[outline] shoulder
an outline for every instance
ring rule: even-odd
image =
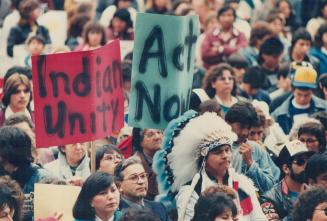
[[[327,101],[324,100],[318,97],[314,96],[312,98],[315,104],[316,108],[322,109],[327,111]]]
[[[44,165],[44,168],[48,170],[51,170],[59,166],[59,159],[57,159]]]

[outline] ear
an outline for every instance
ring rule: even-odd
[[[286,175],[290,174],[290,170],[288,166],[286,165],[288,164],[283,164],[282,167],[282,169],[285,175]]]
[[[217,80],[211,82],[211,86],[214,90],[216,87],[215,85],[216,81]]]

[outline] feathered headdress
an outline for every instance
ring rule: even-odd
[[[153,169],[157,176],[160,195],[159,200],[165,204],[169,209],[173,206],[175,194],[178,192],[181,186],[192,181],[191,186],[196,184],[200,176],[201,165],[204,166],[200,160],[205,158],[209,151],[216,147],[226,144],[231,145],[237,138],[236,134],[233,133],[230,126],[220,117],[215,113],[211,112],[207,112],[201,115],[197,115],[195,111],[190,110],[180,117],[170,122],[165,131],[162,149],[155,154],[153,164]]]

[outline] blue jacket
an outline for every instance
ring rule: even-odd
[[[252,149],[252,154],[253,164],[248,168],[244,161],[242,156],[239,152],[239,145],[233,144],[232,149],[232,166],[236,172],[241,173],[245,175],[250,178],[258,189],[261,194],[267,191],[272,188],[274,184],[278,182],[280,175],[280,171],[278,167],[274,163],[270,157],[267,151],[265,151],[263,147],[261,147],[256,143],[252,141],[247,141],[247,143],[251,145]]]
[[[151,201],[145,199],[143,200],[144,204],[144,207],[149,209],[150,210],[159,217],[161,221],[170,221],[170,219],[167,212],[165,207],[162,203]],[[127,209],[131,207],[130,206],[123,198],[121,198],[119,207],[122,212]]]
[[[122,214],[119,210],[116,210],[114,214],[114,221],[117,221],[121,218]],[[90,220],[82,219],[74,219],[74,221],[94,221],[94,219]]]
[[[327,55],[321,51],[322,50],[316,48],[312,48],[309,53],[313,56],[317,58],[320,62],[319,68],[319,72],[320,74],[327,73]]]
[[[293,95],[289,97],[281,104],[281,106],[275,110],[272,114],[272,115],[279,124],[285,133],[285,134],[289,134],[293,124],[293,116],[291,116],[290,112],[290,108],[291,102],[294,96]],[[313,95],[312,98],[311,103],[312,107],[310,113],[307,113],[310,115],[316,112],[321,111],[327,111],[327,102]]]

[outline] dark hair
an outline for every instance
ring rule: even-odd
[[[325,111],[320,111],[318,112],[317,112],[311,115],[312,118],[319,120],[322,124],[324,127],[326,131],[327,129],[326,129],[327,127],[327,112]]]
[[[256,112],[255,109],[251,103],[243,101],[240,101],[233,105],[232,105],[228,112],[226,113],[225,118],[226,121],[231,124],[232,123],[239,123],[243,125],[241,126],[247,126],[251,127],[252,125],[256,125],[258,120],[259,120]]]
[[[122,35],[122,39],[129,39],[132,31],[133,26],[133,22],[131,18],[130,12],[126,9],[116,9],[118,10],[114,13],[113,18],[110,23],[108,27],[113,29],[113,22],[114,18],[117,18],[126,23],[126,26],[122,33],[118,33],[121,35]]]
[[[24,200],[24,193],[23,193],[19,184],[8,176],[1,176],[0,179],[0,211],[4,209],[7,205],[10,209],[14,209],[14,213],[13,220],[16,221],[20,221],[22,217],[22,211]]]
[[[299,137],[303,134],[308,134],[312,135],[316,137],[319,143],[319,152],[321,152],[325,151],[326,147],[326,143],[325,130],[324,126],[319,122],[320,123],[312,122],[308,122],[301,125],[298,131],[298,137]]]
[[[21,1],[19,5],[19,13],[21,17],[18,23],[18,25],[23,26],[21,25],[27,24],[29,19],[30,19],[30,15],[29,14],[34,10],[40,7],[40,4],[38,0],[23,0],[25,1]]]
[[[95,218],[95,210],[91,207],[90,203],[93,197],[97,195],[100,192],[106,189],[112,185],[113,183],[114,185],[114,180],[113,176],[109,175],[108,173],[102,172],[95,172],[88,177],[84,183],[73,208],[73,216],[75,219],[79,219],[92,220]]]
[[[293,49],[295,45],[298,40],[301,40],[310,41],[308,42],[312,43],[312,38],[309,32],[304,28],[300,28],[296,30],[292,37],[292,39],[290,49],[290,55],[293,51]]]
[[[7,71],[4,77],[4,84],[6,83],[7,79],[13,75],[14,74],[18,73],[24,75],[30,80],[32,80],[32,73],[31,69],[27,67],[18,66],[14,66],[7,70]]]
[[[101,46],[105,45],[107,42],[107,38],[105,29],[100,23],[92,21],[90,21],[86,23],[83,30],[83,36],[84,42],[85,44],[89,44],[89,41],[88,36],[89,32],[94,31],[92,32],[100,33],[102,35],[100,43]]]
[[[125,210],[123,215],[120,219],[119,221],[160,221],[160,218],[148,208],[144,208],[140,209],[136,208],[129,208]]]
[[[30,92],[31,93],[29,103],[28,101],[27,109],[31,109],[30,108],[29,106],[32,99],[31,84],[30,80],[26,77],[28,76],[18,73],[14,73],[16,74],[11,75],[6,81],[3,88],[3,95],[2,102],[5,107],[7,107],[10,103],[10,99],[12,95],[16,93],[18,88],[21,84],[25,85]]]
[[[247,61],[242,55],[238,53],[233,53],[235,54],[230,55],[227,60],[227,62],[231,67],[242,68],[246,69],[249,65]]]
[[[207,72],[204,78],[204,89],[210,98],[212,98],[215,96],[216,92],[214,88],[212,88],[212,83],[216,81],[218,77],[222,76],[223,72],[226,70],[230,71],[231,75],[233,76],[235,75],[234,72],[233,68],[229,65],[225,63],[221,63],[221,64],[211,67]],[[236,93],[236,83],[234,79],[233,89],[231,93],[233,95],[237,94]]]
[[[323,36],[325,32],[326,34],[327,30],[327,24],[322,24],[317,31],[315,35],[314,42],[314,46],[318,49],[320,49],[323,45]]]
[[[260,47],[258,59],[258,63],[261,64],[264,62],[262,55],[264,54],[272,56],[281,55],[284,49],[283,43],[281,41],[278,37],[273,36],[268,38],[267,38]]]
[[[13,126],[20,123],[26,122],[30,128],[31,129],[33,130],[34,129],[34,125],[31,119],[26,116],[25,114],[21,113],[16,113],[12,115],[6,119],[5,118],[4,125],[5,126]]]
[[[70,22],[67,32],[67,39],[71,37],[77,37],[82,36],[84,25],[91,20],[90,16],[87,14],[77,14],[73,16]]]
[[[10,188],[5,185],[1,185],[0,183],[0,211],[4,210],[7,207],[9,207],[10,210],[14,210],[15,211],[13,219],[15,221],[21,220],[19,216],[18,218],[18,214],[15,214],[19,207],[18,204],[17,200],[11,195],[11,191]]]
[[[223,193],[216,193],[209,196],[201,196],[195,205],[194,210],[194,216],[192,220],[193,221],[204,221],[202,220],[210,221],[214,221],[216,217],[222,214],[228,209],[230,209],[234,218],[237,214],[237,208],[232,199],[225,194]]]
[[[266,20],[269,24],[270,23],[276,20],[276,19],[280,20],[284,25],[286,21],[285,22],[284,17],[281,16],[282,13],[281,10],[280,10],[276,8],[275,8],[271,10],[270,10],[267,16]]]
[[[218,116],[222,116],[221,107],[217,101],[216,99],[211,99],[209,100],[203,101],[199,106],[199,114],[202,114],[206,112],[213,112],[217,113]]]
[[[243,83],[248,84],[252,87],[250,88],[258,89],[262,88],[265,80],[265,76],[261,71],[261,70],[256,67],[252,67],[248,69],[243,76]]]
[[[96,152],[96,156],[95,165],[96,170],[98,170],[100,166],[100,163],[104,155],[104,154],[108,153],[112,153],[116,152],[121,155],[121,150],[114,145],[110,144],[105,144],[107,145],[102,146],[98,148],[97,148]]]
[[[121,70],[122,78],[123,82],[131,82],[132,68],[132,62],[129,60],[123,60],[121,64]]]
[[[117,165],[115,169],[114,174],[116,180],[122,182],[124,178],[122,172],[128,167],[135,164],[139,164],[143,166],[140,160],[137,158],[133,156],[129,158],[122,161]]]
[[[22,130],[18,128],[9,126],[5,126],[1,128],[0,129],[0,156],[6,161],[18,167],[23,167],[27,166],[32,162],[32,158],[31,151],[32,145],[31,138]]]
[[[318,205],[322,203],[327,202],[327,190],[321,187],[317,187],[309,190],[300,195],[294,207],[292,214],[292,220],[300,221],[304,221],[311,220],[315,209]]]
[[[273,35],[273,31],[270,27],[268,23],[264,21],[257,21],[259,22],[255,22],[252,27],[249,41],[249,45],[253,47],[257,45],[256,44],[258,40],[262,40],[271,35]]]
[[[326,172],[327,172],[327,153],[315,153],[314,155],[310,157],[306,166],[305,171],[306,175],[308,179],[311,179],[316,182],[317,178],[317,177]]]
[[[236,13],[234,9],[235,8],[230,7],[232,6],[226,5],[224,6],[218,10],[217,14],[217,18],[218,18],[223,14],[226,12],[231,10],[233,14],[234,18],[234,20],[235,20],[237,16],[236,17]]]

